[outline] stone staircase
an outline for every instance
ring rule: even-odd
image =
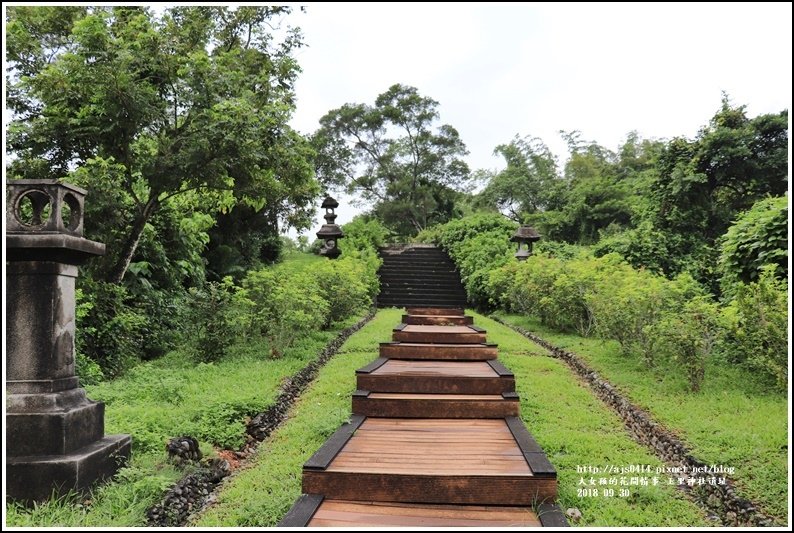
[[[462,308],[466,307],[466,294],[455,265],[444,251],[432,245],[413,244],[411,245],[394,245],[380,249],[379,254],[383,261],[379,274],[381,285],[381,292],[378,298],[378,307],[415,307]]]

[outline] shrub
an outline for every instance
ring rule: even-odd
[[[593,251],[596,256],[602,256],[611,253],[617,253],[635,268],[643,268],[657,274],[680,272],[681,265],[677,258],[677,254],[673,253],[676,248],[675,244],[670,243],[671,236],[667,233],[655,229],[650,221],[643,221],[637,228],[629,229],[613,235],[604,237],[594,246]]]
[[[369,250],[376,252],[378,248],[386,244],[391,234],[390,230],[383,225],[378,219],[370,219],[362,215],[355,217],[352,221],[345,224],[342,227],[345,237],[339,241],[339,246],[343,253],[343,257],[353,251],[362,251]]]
[[[106,377],[118,376],[142,359],[143,349],[147,341],[146,330],[148,322],[147,316],[129,305],[128,291],[124,286],[85,278],[82,283],[78,297],[78,307],[83,306],[78,314],[76,324],[76,343],[77,351],[97,363]]]
[[[349,255],[333,261],[325,260],[301,264],[291,263],[249,272],[243,282],[242,289],[235,294],[235,306],[239,322],[252,334],[265,336],[270,340],[272,356],[277,357],[296,339],[310,331],[324,328],[335,322],[341,321],[370,305],[379,288],[379,282],[376,274],[380,261],[371,248],[364,246],[362,250],[348,250]]]
[[[775,382],[779,390],[786,391],[788,380],[788,320],[787,287],[784,281],[776,279],[774,267],[763,268],[759,278],[756,282],[748,284],[738,284],[735,289],[736,297],[722,310],[727,329],[724,353],[730,362],[741,364]]]
[[[681,311],[667,313],[659,320],[648,327],[648,334],[654,336],[654,343],[661,355],[668,357],[672,362],[683,369],[686,374],[692,392],[699,391],[705,377],[706,363],[713,352],[721,333],[719,307],[706,296],[698,296],[685,303]]]
[[[344,257],[333,261],[324,261],[313,265],[306,271],[309,275],[315,278],[320,294],[328,304],[328,311],[327,324],[340,321],[371,304],[372,298],[371,292],[372,287],[367,284],[367,264],[353,257]]]
[[[187,322],[191,347],[196,359],[202,362],[210,362],[219,360],[225,355],[227,347],[233,342],[238,332],[236,324],[231,318],[231,303],[233,299],[234,286],[231,277],[227,276],[220,282],[208,282],[201,288],[193,288],[189,291],[191,298],[188,305],[190,315]]]
[[[787,262],[788,256],[787,247],[788,196],[779,196],[758,201],[745,213],[741,214],[722,239],[721,247],[720,266],[723,275],[722,280],[723,292],[730,295],[734,287],[740,282],[748,283],[757,280],[763,267],[771,264],[774,275],[780,279],[787,279]]]
[[[595,317],[596,331],[600,337],[617,340],[625,355],[640,357],[649,368],[655,366],[656,352],[653,337],[648,330],[663,314],[680,310],[692,291],[700,288],[688,274],[681,275],[675,283],[644,270],[637,271],[624,264],[614,266],[607,278],[586,297],[591,310]]]

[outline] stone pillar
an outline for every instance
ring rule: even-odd
[[[104,254],[106,245],[83,238],[83,210],[85,190],[53,180],[15,180],[7,183],[6,229],[6,340],[6,484],[8,497],[26,502],[46,500],[55,491],[80,490],[88,488],[96,481],[113,475],[129,456],[131,444],[130,435],[104,436],[104,404],[88,399],[75,374],[74,336],[75,332],[75,282],[79,266],[92,257]]]

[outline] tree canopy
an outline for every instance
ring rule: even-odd
[[[402,235],[412,235],[432,224],[446,221],[454,215],[458,192],[466,190],[470,177],[468,167],[462,158],[468,153],[456,129],[446,124],[434,127],[439,115],[438,102],[428,97],[421,96],[416,88],[397,84],[377,97],[374,106],[363,104],[346,104],[327,113],[320,121],[321,127],[313,136],[313,143],[318,153],[316,165],[318,178],[328,186],[344,187],[348,192],[360,194],[363,200],[373,205],[373,210],[388,227]]]
[[[66,178],[97,192],[91,201],[95,209],[105,209],[115,222],[99,236],[107,241],[109,253],[103,265],[103,278],[119,283],[126,274],[151,221],[165,206],[184,212],[228,210],[242,202],[297,227],[307,227],[319,189],[310,163],[312,152],[307,142],[287,125],[295,106],[293,87],[299,68],[293,54],[303,43],[299,31],[287,28],[282,39],[275,39],[272,27],[291,11],[289,7],[202,7],[169,7],[159,18],[147,7],[10,7],[7,13],[8,105],[14,115],[8,130],[8,150],[14,155],[7,172],[13,178]]]

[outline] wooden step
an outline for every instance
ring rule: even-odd
[[[452,344],[436,343],[432,344],[422,343],[390,342],[392,343],[380,343],[379,353],[380,357],[414,360],[425,360],[429,359],[438,360],[480,361],[496,359],[498,352],[497,344]]]
[[[303,493],[277,527],[341,527],[347,529],[353,527],[478,527],[568,527],[567,521],[560,507],[555,504],[543,503],[535,507],[525,506],[454,505],[327,499],[320,495]]]
[[[410,315],[439,315],[448,316],[452,315],[457,316],[464,316],[465,311],[461,308],[446,308],[408,307],[405,312]]]
[[[528,433],[516,435],[516,427],[523,426],[518,418],[496,419],[434,419],[368,418],[354,415],[352,422],[339,429],[304,466],[302,490],[307,494],[320,494],[330,499],[368,501],[519,506],[528,506],[544,501],[554,501],[557,496],[556,472]]]
[[[469,316],[449,315],[418,315],[404,314],[402,317],[402,322],[408,325],[473,325],[473,317]]]
[[[415,418],[461,418],[476,419],[503,418],[509,416],[519,416],[519,397],[515,392],[487,395],[457,394],[406,393],[376,392],[358,390],[353,393],[352,402],[352,413],[372,417]]]
[[[392,337],[394,341],[417,343],[471,344],[486,342],[486,332],[476,326],[449,326],[415,325],[400,324],[395,330],[394,328]]]
[[[516,391],[514,375],[497,360],[480,361],[418,360],[406,360],[379,358],[357,371],[357,389],[375,392],[457,394],[499,394]]]
[[[324,500],[307,525],[311,527],[359,527],[363,526],[384,527],[392,526],[411,527],[458,527],[462,526],[485,527],[540,527],[541,523],[537,515],[531,507],[463,506],[459,505],[415,504],[388,502],[358,502],[346,500]]]

